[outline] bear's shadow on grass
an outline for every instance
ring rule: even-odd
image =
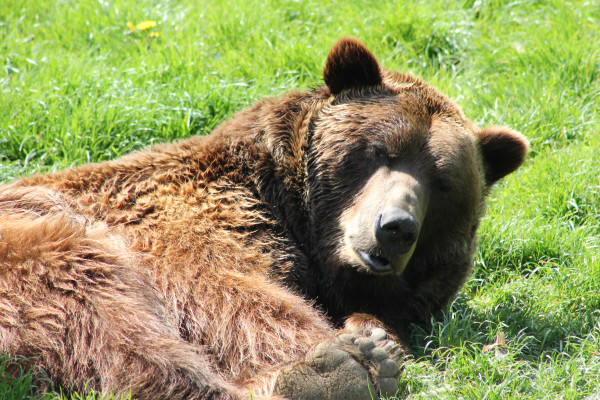
[[[552,316],[534,314],[524,301],[516,296],[512,296],[488,312],[479,311],[470,304],[472,298],[462,293],[436,318],[432,318],[430,327],[425,328],[414,326],[410,346],[413,357],[417,360],[423,358],[433,361],[457,350],[465,349],[474,354],[500,347],[503,352],[510,353],[512,358],[517,361],[532,361],[539,362],[543,355],[550,356],[568,353],[570,348],[567,344],[579,341],[590,333],[594,325],[592,320],[569,321],[556,314]],[[504,343],[497,343],[501,331]]]

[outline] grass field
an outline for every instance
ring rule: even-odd
[[[418,331],[413,342],[415,357],[405,365],[399,398],[420,399],[600,399],[600,3],[596,1],[398,1],[238,1],[234,2],[173,0],[3,0],[0,9],[0,162],[0,182],[39,171],[52,171],[92,161],[107,160],[149,144],[210,132],[214,126],[258,98],[322,84],[321,71],[330,46],[340,37],[353,36],[367,44],[385,67],[417,74],[456,100],[476,123],[506,125],[521,131],[531,140],[531,153],[524,167],[493,190],[482,227],[473,277],[431,331]],[[0,380],[0,399],[19,399],[31,392],[32,376],[26,373],[17,381]],[[136,24],[154,20],[157,25],[141,31]]]

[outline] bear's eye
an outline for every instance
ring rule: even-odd
[[[453,188],[454,184],[452,180],[446,177],[440,177],[436,179],[436,185],[438,189],[442,192],[446,193],[451,191]]]
[[[377,141],[375,141],[370,143],[369,151],[372,155],[375,158],[379,159],[384,158],[388,158],[389,155],[388,150],[385,144],[381,142]]]

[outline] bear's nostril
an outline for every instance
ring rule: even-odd
[[[389,208],[379,214],[376,225],[375,230],[377,240],[389,250],[402,253],[408,252],[418,237],[419,229],[419,222],[413,215],[404,210],[397,208]]]

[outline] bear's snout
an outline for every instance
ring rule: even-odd
[[[341,253],[349,264],[364,272],[381,274],[385,273],[402,274],[408,264],[417,245],[429,199],[429,192],[418,174],[410,173],[400,166],[396,168],[383,167],[374,173],[352,206],[345,211],[341,218],[341,223],[344,234],[344,243],[345,251]]]
[[[410,251],[418,236],[420,227],[420,223],[415,217],[405,210],[393,207],[386,209],[378,215],[375,225],[375,236],[380,246],[386,250],[385,252],[393,256],[393,258],[397,258]]]

